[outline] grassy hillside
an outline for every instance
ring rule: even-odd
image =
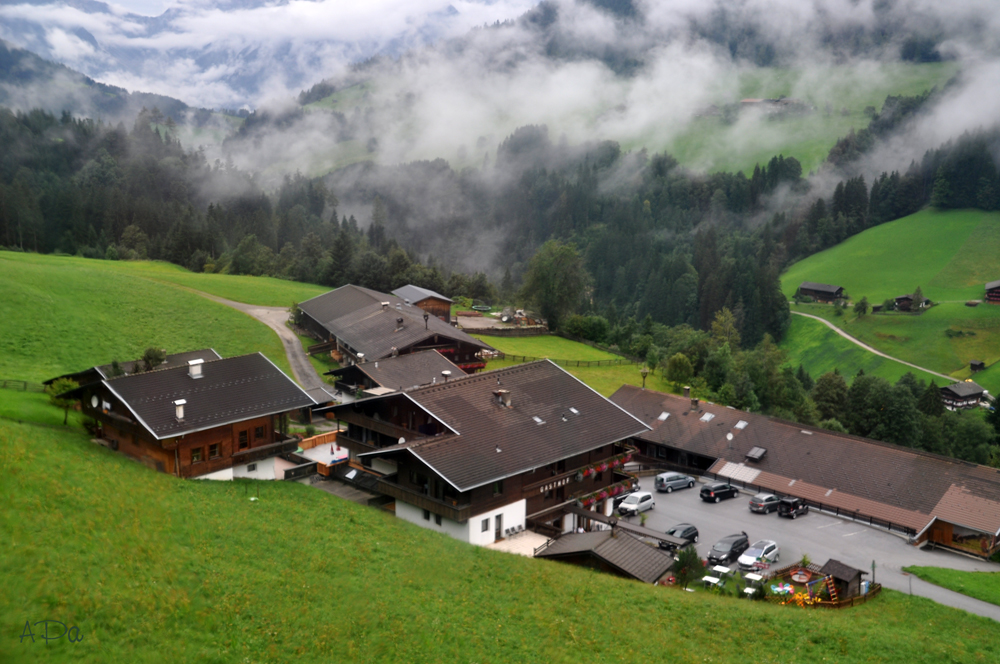
[[[968,363],[976,358],[990,365],[1000,360],[1000,307],[984,304],[971,309],[963,304],[968,299],[983,299],[985,282],[1000,277],[1000,267],[995,258],[1000,250],[1000,214],[970,210],[943,212],[928,210],[868,230],[790,267],[782,279],[782,289],[790,298],[802,280],[842,285],[855,301],[865,295],[872,304],[914,290],[918,285],[937,305],[919,316],[893,313],[857,317],[852,311],[841,317],[835,317],[831,306],[816,304],[792,306],[797,310],[824,317],[863,341],[895,357],[959,378],[968,377]],[[976,380],[992,391],[1000,386],[1000,373],[991,370],[977,375]],[[793,347],[806,348],[807,342],[795,339],[794,332],[788,343]],[[813,350],[823,356],[829,351],[814,343]]]
[[[967,572],[936,567],[909,566],[903,570],[911,573],[924,580],[987,602],[1000,605],[1000,573],[992,572]]]
[[[0,302],[4,302],[4,314],[0,319],[0,377],[36,381],[118,359],[122,361],[138,358],[147,347],[154,346],[175,352],[212,347],[225,357],[260,351],[291,376],[281,342],[271,329],[242,313],[178,287],[178,283],[235,299],[290,304],[293,299],[321,289],[283,281],[193,274],[165,264],[112,262],[5,252],[0,252]]]
[[[620,356],[554,335],[544,335],[529,337],[502,337],[472,334],[477,338],[489,344],[498,350],[508,354],[532,357],[587,361],[613,360],[622,359]]]
[[[899,593],[885,592],[877,601],[846,611],[807,611],[649,586],[558,563],[533,560],[470,546],[296,483],[182,481],[150,470],[87,441],[83,435],[0,422],[0,501],[0,527],[6,536],[0,559],[0,626],[0,662],[151,662],[178,661],[330,662],[509,662],[652,661],[669,652],[675,661],[778,662],[832,659],[839,661],[994,661],[1000,656],[1000,635],[994,622]],[[25,623],[47,619],[80,627],[82,642],[18,643]],[[618,629],[623,615],[642,615],[642,624]]]
[[[944,383],[943,379],[871,353],[845,339],[819,321],[792,315],[789,333],[779,346],[788,354],[788,364],[797,368],[801,363],[814,378],[837,368],[850,383],[859,370],[864,370],[865,374],[880,376],[894,383],[907,372],[912,372],[921,380],[929,381],[933,379],[940,385]]]

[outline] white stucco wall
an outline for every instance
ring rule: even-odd
[[[266,480],[275,480],[275,461],[277,457],[270,457],[256,462],[256,471],[247,471],[248,464],[245,464],[233,467],[233,476],[236,478],[244,478]]]
[[[428,520],[424,520],[424,509],[396,500],[396,516],[416,525],[447,534],[456,539],[478,545],[492,544],[495,540],[496,517],[502,514],[502,532],[511,527],[525,527],[526,501],[522,500],[473,516],[464,524],[442,517],[440,526],[436,522],[433,512]],[[489,522],[487,532],[482,532],[482,522],[486,518]]]

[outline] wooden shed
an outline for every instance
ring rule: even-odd
[[[985,298],[987,302],[994,303],[1000,303],[1000,280],[996,280],[985,284],[985,291],[986,293]]]
[[[810,297],[819,302],[831,302],[844,297],[844,290],[841,286],[811,282],[802,282],[799,287],[798,292],[800,295]]]
[[[852,597],[860,594],[861,577],[867,573],[861,570],[854,568],[834,559],[829,559],[821,569],[821,574],[832,576],[834,580],[839,598],[845,598]]]

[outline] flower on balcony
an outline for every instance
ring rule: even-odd
[[[633,455],[632,453],[628,453],[624,458],[624,463],[628,463],[633,459]]]
[[[606,491],[602,491],[597,496],[598,500],[603,500],[607,498],[608,498],[608,492]]]
[[[607,462],[602,462],[599,467],[599,471],[602,472],[606,471],[609,467]]]

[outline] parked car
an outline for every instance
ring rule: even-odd
[[[636,486],[628,490],[624,493],[618,495],[613,498],[613,508],[617,509],[622,502],[630,495],[631,495],[639,490],[638,484]]]
[[[769,540],[760,540],[753,543],[738,559],[738,566],[741,571],[752,571],[760,566],[755,563],[773,563],[778,561],[780,554],[780,550],[776,542]]]
[[[667,540],[659,540],[659,548],[673,551],[699,541],[699,532],[697,528],[691,524],[686,523],[682,523],[672,527],[665,531],[665,534],[676,540],[682,540],[684,544]]]
[[[714,502],[718,503],[722,498],[733,498],[739,495],[739,490],[735,487],[727,483],[710,483],[701,488],[700,495],[701,499],[707,502]]]
[[[694,486],[696,480],[692,477],[681,473],[671,472],[667,472],[656,475],[655,482],[655,487],[657,491],[671,493],[674,489],[689,488]]]
[[[618,512],[623,516],[635,515],[647,510],[652,509],[655,505],[652,494],[648,492],[634,492],[627,497],[618,507]]]
[[[767,514],[778,509],[779,498],[773,494],[762,493],[756,495],[749,500],[749,509],[754,512]]]
[[[738,559],[741,554],[749,548],[748,536],[744,533],[727,536],[718,541],[712,548],[708,556],[708,564],[713,565],[728,564]]]
[[[795,498],[787,497],[780,499],[778,507],[778,515],[795,519],[798,515],[808,513],[808,507],[801,498]]]

